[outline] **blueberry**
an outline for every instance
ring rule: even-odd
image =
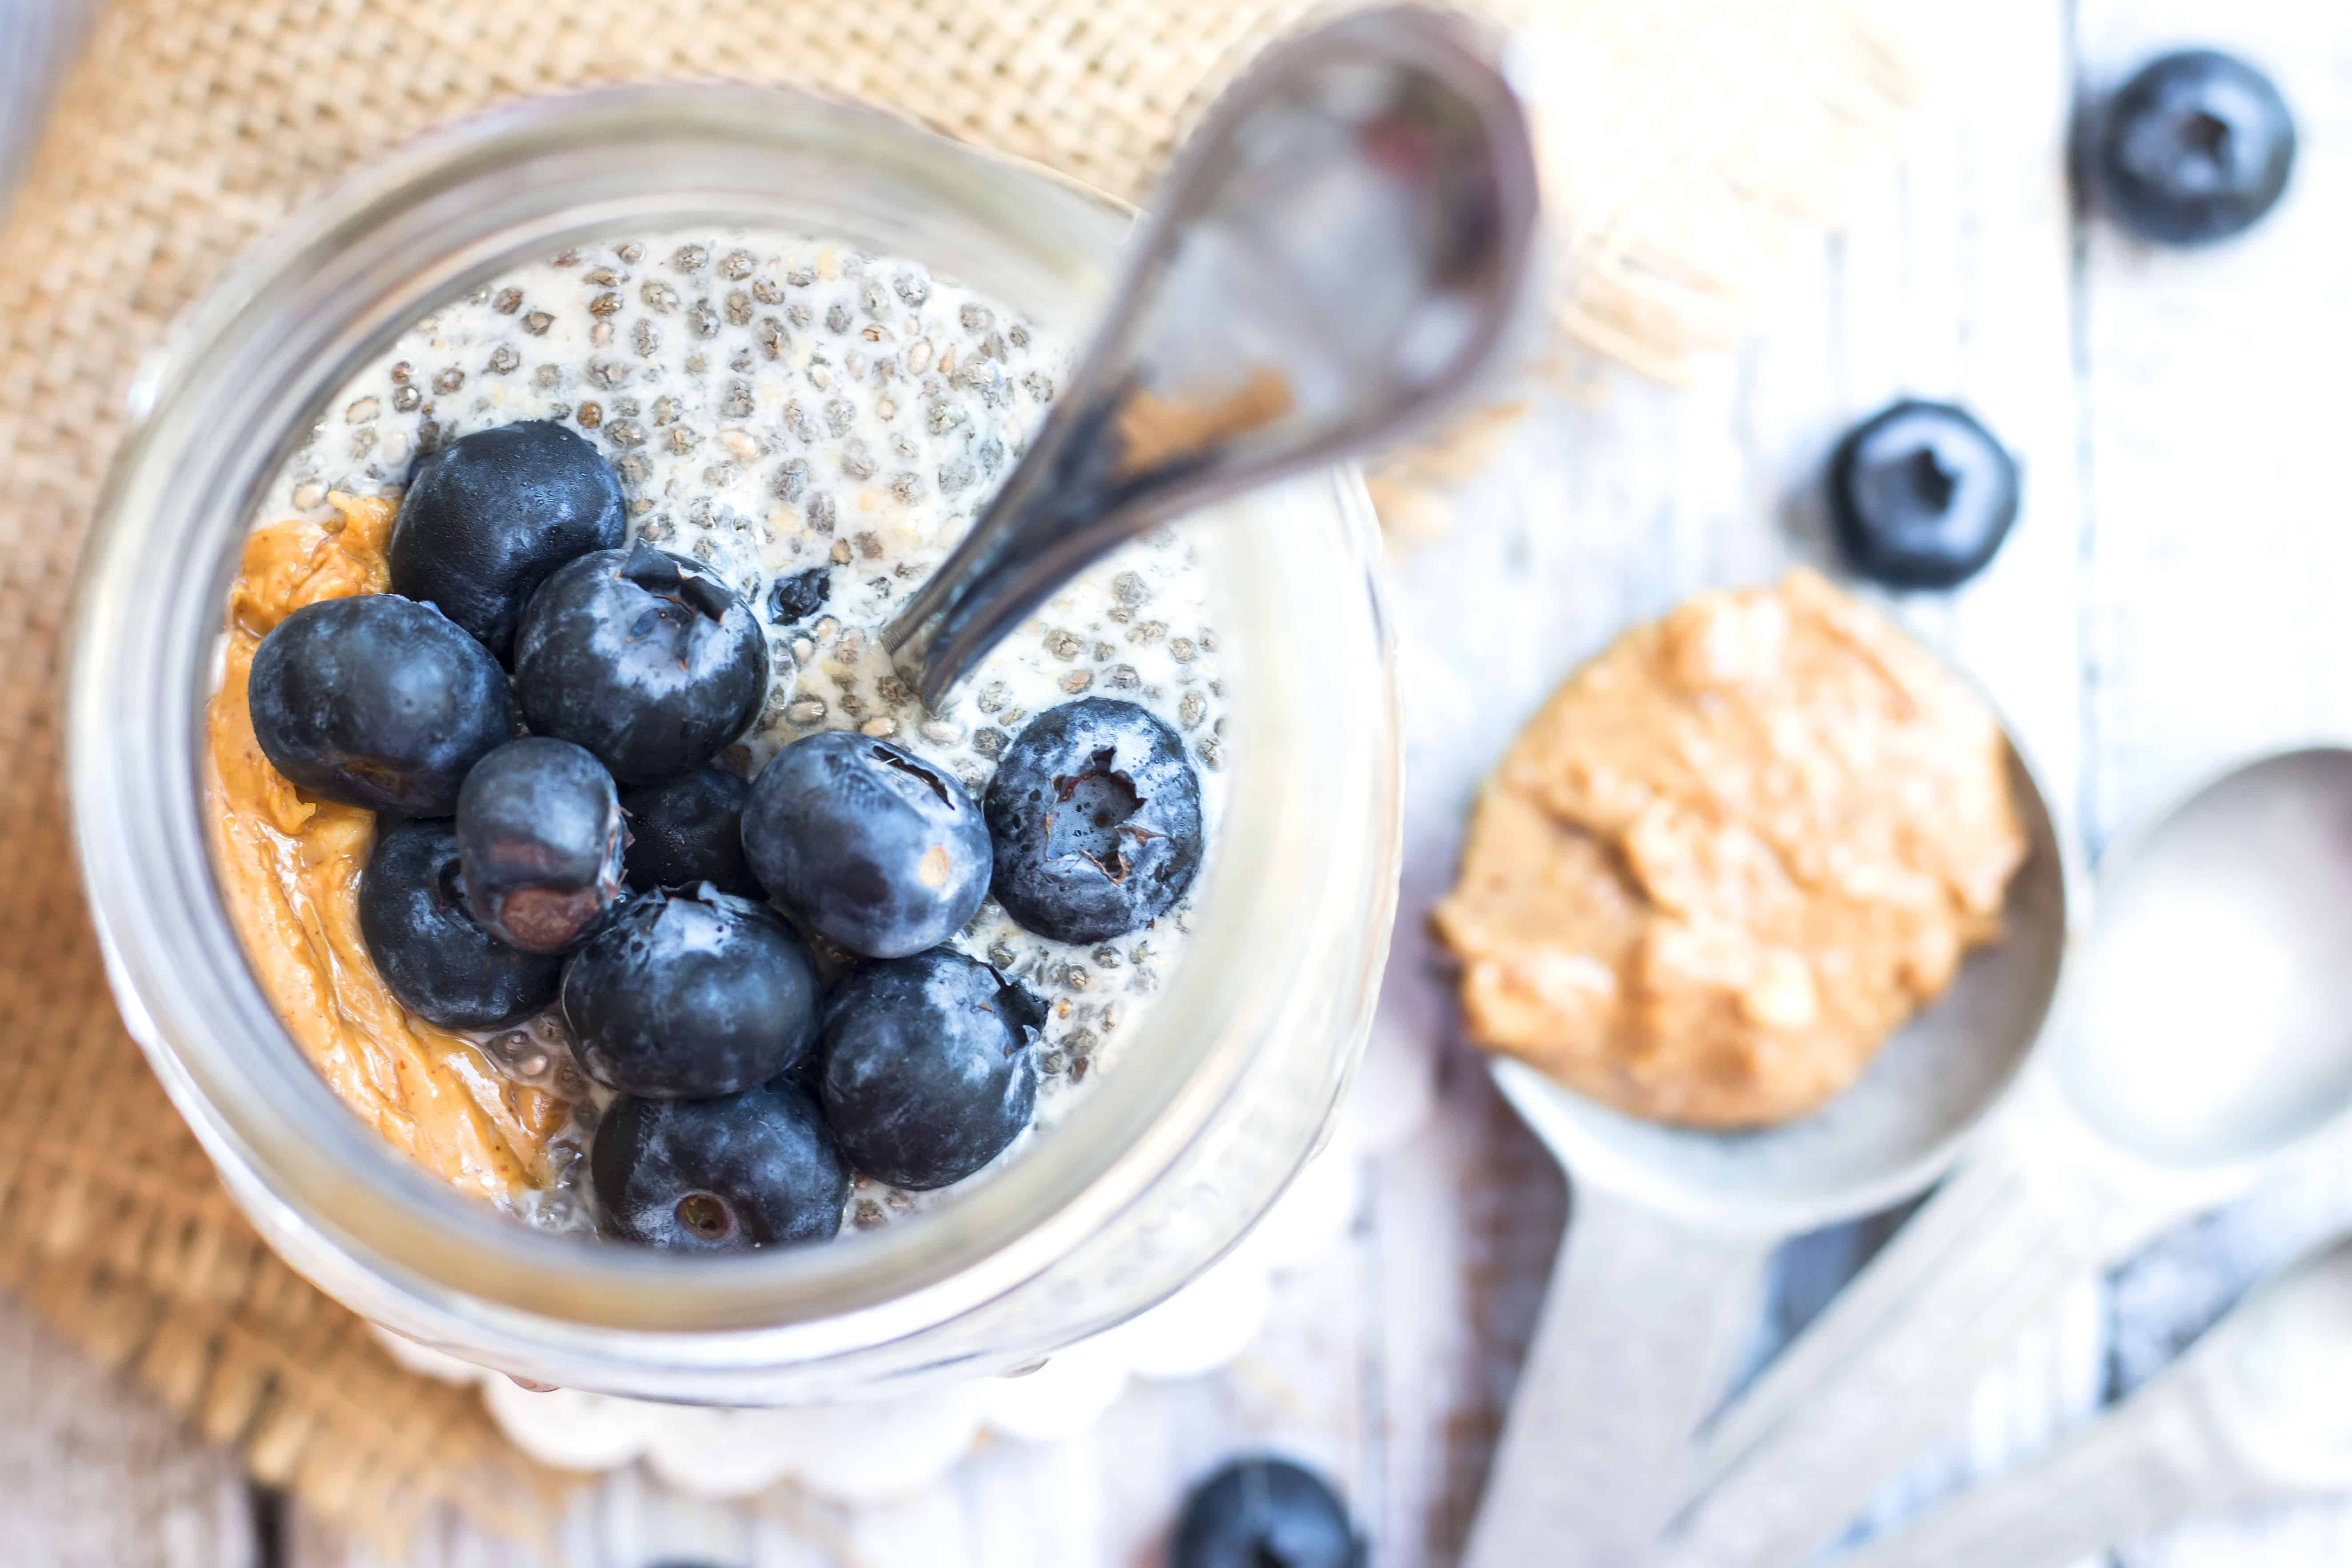
[[[630,1094],[653,1098],[697,1098],[733,1093],[787,1071],[798,1062],[815,1039],[820,1022],[821,987],[805,944],[772,911],[707,888],[696,895],[654,893],[631,898],[571,959],[562,975],[562,1003],[583,1070],[598,1082]]]
[[[711,883],[723,893],[757,900],[767,896],[744,858],[740,823],[749,788],[741,779],[719,768],[707,767],[667,781],[624,792],[620,802],[629,817],[630,839],[625,863],[630,885],[646,890]]]
[[[741,839],[753,873],[778,902],[806,925],[856,954],[876,957],[902,957],[944,942],[969,921],[987,894],[991,844],[981,813],[958,780],[900,747],[851,732],[827,732],[795,742],[776,753],[753,782],[743,817]]]
[[[619,896],[625,833],[619,801],[610,775],[593,755],[568,742],[544,737],[512,740],[483,758],[469,774],[458,796],[456,827],[469,909],[478,925],[503,942],[533,953],[561,953],[580,940]]]
[[[597,755],[624,785],[648,783],[687,772],[709,761],[747,728],[766,697],[769,675],[767,643],[752,610],[710,568],[639,542],[629,549],[600,551],[573,559],[551,575],[526,608],[515,642],[515,688],[525,721],[533,732],[572,741]]]
[[[478,643],[431,606],[386,593],[325,600],[294,611],[262,640],[251,663],[247,698],[257,738],[272,765],[298,786],[333,801],[409,816],[445,816],[454,810],[460,785],[473,764],[516,734],[515,707],[505,673]]]
[[[720,1097],[687,1100],[622,1097],[609,1107],[595,1132],[590,1157],[591,1178],[607,1233],[626,1240],[681,1250],[721,1252],[821,1240],[837,1233],[851,1177],[808,1092],[790,1083],[774,1083]]]
[[[776,580],[771,593],[770,612],[772,622],[780,626],[788,625],[814,616],[828,601],[831,571],[824,568],[816,568]]]
[[[1325,1479],[1297,1464],[1272,1457],[1231,1461],[1200,1483],[1188,1496],[1175,1532],[1169,1568],[1360,1568],[1366,1553],[1346,1507]]]
[[[394,591],[435,604],[503,661],[509,656],[518,620],[531,594],[555,568],[584,552],[618,548],[625,537],[624,497],[612,468],[585,439],[562,424],[543,421],[513,423],[465,435],[415,463],[390,542],[388,559]]]
[[[469,916],[464,894],[457,831],[450,821],[383,821],[359,885],[357,910],[362,937],[380,976],[400,1003],[429,1023],[449,1030],[505,1028],[538,1012],[555,1000],[562,975],[561,959],[521,951],[495,939]]]
[[[2097,180],[2109,205],[2126,225],[2148,240],[2182,246],[2210,243],[2242,233],[2268,214],[2286,188],[2297,148],[2293,114],[2271,79],[2250,65],[2217,51],[2200,49],[2164,55],[2144,67],[2112,97],[2099,118],[2093,159]]]
[[[993,893],[1014,920],[1032,931],[1064,943],[1097,942],[1134,930],[1167,914],[1192,883],[1203,852],[1203,830],[1199,779],[1174,729],[1136,704],[1107,698],[1089,698],[1045,710],[1004,749],[986,798],[986,819],[993,842]]]
[[[1973,416],[1953,405],[1903,399],[1851,430],[1834,449],[1829,470],[1830,508],[1839,545],[1855,570],[1888,585],[1903,588],[1949,588],[1982,570],[1999,549],[2019,512],[2021,475],[2013,458]]]
[[[1029,1124],[1038,1085],[1032,1047],[1043,1030],[1044,1011],[1034,998],[989,967],[944,947],[915,955],[862,966],[826,1007],[820,1083],[826,1122],[851,1165],[877,1179],[908,1189],[932,1189],[958,1181],[990,1163]]]

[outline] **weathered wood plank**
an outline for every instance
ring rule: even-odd
[[[2155,809],[2189,779],[2240,750],[2311,736],[2352,737],[2352,531],[2342,526],[2341,405],[2332,375],[2352,352],[2352,296],[2343,281],[2343,214],[2352,204],[2352,15],[2325,0],[2243,0],[2222,10],[2187,0],[2080,0],[2080,60],[2090,81],[2108,87],[2151,52],[2193,40],[2242,52],[2273,73],[2299,116],[2303,139],[2294,188],[2278,213],[2242,239],[2204,253],[2158,252],[2100,220],[2085,228],[2083,298],[2085,506],[2091,531],[2088,691],[2096,768],[2090,827],[2103,841]],[[2318,1159],[2244,1203],[2164,1243],[2122,1272],[2114,1300],[2118,1377],[2136,1381],[2158,1349],[2185,1338],[2256,1278],[2328,1233],[2352,1226],[2352,1156]],[[2352,1561],[2352,1508],[2315,1507],[2200,1521],[2123,1554],[2132,1568],[2309,1568]]]
[[[257,1554],[248,1489],[233,1457],[193,1441],[174,1418],[87,1361],[36,1322],[24,1303],[0,1293],[0,1559],[31,1568],[253,1568]]]

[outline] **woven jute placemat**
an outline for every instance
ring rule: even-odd
[[[244,246],[326,181],[389,143],[500,99],[601,81],[687,76],[803,83],[892,106],[954,134],[1045,163],[1123,196],[1139,195],[1194,111],[1258,47],[1307,13],[1311,0],[120,0],[100,16],[0,233],[0,858],[16,880],[0,916],[0,1275],[77,1345],[127,1372],[212,1438],[238,1445],[257,1477],[289,1486],[319,1513],[395,1544],[426,1509],[454,1505],[486,1523],[533,1534],[547,1527],[570,1484],[507,1448],[471,1395],[399,1370],[352,1317],[278,1262],[234,1209],[123,1030],[110,999],[69,856],[56,711],[66,587],[135,366],[171,320]],[[1845,0],[1513,0],[1519,19],[1549,28],[1552,192],[1569,218],[1563,327],[1582,349],[1671,380],[1698,353],[1733,340],[1775,246],[1833,209],[1843,174],[1875,152],[1913,88],[1898,61]],[[1443,458],[1397,470],[1392,502],[1454,466]]]

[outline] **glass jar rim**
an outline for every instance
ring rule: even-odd
[[[875,185],[816,220],[856,239],[872,201],[927,203],[927,234],[976,223],[1081,298],[1100,298],[1129,210],[1072,180],[951,140],[882,111],[791,89],[702,84],[617,87],[521,101],[426,135],[370,162],[314,200],[242,260],[176,325],[133,389],[132,425],[106,483],[78,588],[68,716],[70,783],[79,850],[110,974],[132,1030],[217,1165],[248,1173],[239,1191],[268,1229],[309,1230],[442,1312],[537,1333],[647,1335],[680,1359],[740,1355],[747,1338],[768,1358],[802,1360],[905,1336],[1031,1279],[1145,1190],[1233,1092],[1279,998],[1214,981],[1221,961],[1257,963],[1311,926],[1313,881],[1213,874],[1192,951],[1167,983],[1218,1025],[1179,1042],[1153,1040],[1159,1008],[1060,1131],[940,1212],[826,1246],[715,1260],[579,1243],[520,1227],[417,1169],[341,1107],[268,1005],[225,914],[200,816],[201,714],[236,551],[263,481],[349,371],[436,302],[584,235],[711,218],[814,227],[790,179],[794,168],[854,162]],[[1282,789],[1267,773],[1281,748],[1253,744],[1277,717],[1270,685],[1235,702],[1234,798]],[[1303,818],[1236,811],[1213,858],[1232,866],[1272,863]],[[1293,498],[1360,531],[1370,513],[1352,469],[1304,481]],[[1245,621],[1280,612],[1278,585],[1242,572]],[[161,682],[150,712],[125,716],[121,695]],[[989,287],[988,257],[947,269]]]

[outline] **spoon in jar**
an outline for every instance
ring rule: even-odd
[[[1527,119],[1486,30],[1450,14],[1408,6],[1353,14],[1275,48],[1210,107],[1143,221],[1100,327],[1046,423],[973,528],[883,634],[898,673],[932,709],[1008,631],[1096,558],[1168,517],[1282,477],[1365,455],[1426,428],[1504,360],[1528,305],[1539,202]]]
[[[1834,1568],[2061,1568],[2199,1511],[2352,1491],[2352,1243],[2340,1242],[2264,1286],[2204,1334],[2179,1362],[2115,1411],[2061,1440],[2050,1453],[1962,1494],[1912,1522],[1835,1560]]]

